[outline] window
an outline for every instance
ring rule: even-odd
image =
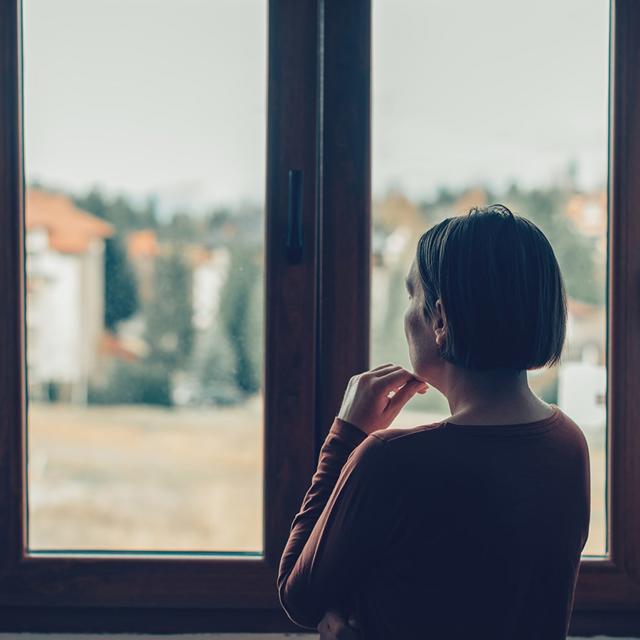
[[[606,556],[606,405],[598,401],[606,392],[607,163],[609,2],[539,2],[534,5],[490,0],[470,5],[465,20],[458,19],[459,6],[427,0],[409,1],[373,0],[372,150],[373,236],[371,361],[384,362],[402,353],[405,366],[410,366],[403,344],[404,280],[415,251],[415,240],[428,226],[476,206],[502,203],[535,222],[551,241],[563,273],[568,297],[568,334],[560,366],[529,371],[530,386],[544,400],[560,405],[584,430],[591,446],[592,518],[584,555]],[[416,397],[397,420],[408,426],[433,422],[449,415],[448,403],[434,388],[428,395]],[[581,30],[572,28],[579,13]]]
[[[403,110],[384,116],[384,69],[399,65],[382,38],[402,38],[404,28],[416,28],[407,17],[408,3],[259,0],[243,3],[232,26],[235,3],[189,1],[179,13],[171,2],[110,3],[98,35],[85,15],[84,29],[63,37],[68,11],[79,21],[90,7],[67,0],[0,0],[1,100],[0,135],[1,306],[0,516],[2,520],[0,590],[3,630],[272,631],[295,629],[278,606],[275,579],[280,553],[349,377],[383,357],[371,304],[379,309],[381,255],[387,258],[408,240],[394,208],[390,227],[381,230],[381,206],[389,178],[415,180],[411,165],[393,164],[381,145],[381,123],[402,123]],[[640,9],[633,0],[612,0],[611,23],[608,233],[602,232],[602,195],[564,206],[563,211],[607,248],[599,267],[606,267],[606,385],[601,376],[602,344],[579,337],[589,330],[576,312],[572,321],[572,360],[587,366],[556,374],[589,387],[595,410],[606,416],[606,438],[594,463],[600,468],[601,534],[580,570],[572,634],[629,631],[640,600],[638,556],[640,529],[635,515],[640,479],[633,457],[640,447],[632,382],[640,378],[640,337],[634,319],[640,316],[636,277],[640,269],[636,174],[640,169],[640,122],[632,107],[639,98],[638,39]],[[205,246],[207,220],[174,214],[198,200],[174,191],[172,206],[142,197],[181,174],[182,180],[199,178],[210,206],[213,184],[224,194],[239,185],[252,190],[255,208],[247,207],[246,237],[261,238],[261,249],[239,259],[213,245],[192,256],[195,223]],[[220,307],[214,300],[224,277],[252,269],[252,311],[241,316],[259,322],[244,334],[258,345],[263,379],[247,389],[238,384],[237,364],[225,369],[222,355],[200,370],[184,353],[206,359],[210,329]],[[61,349],[58,363],[40,354],[54,353],[49,329],[61,321],[67,344],[99,337],[79,334],[91,326],[51,287],[64,268],[87,286],[82,312],[116,330],[99,344],[100,376],[89,375],[92,363]],[[92,251],[129,266],[139,304],[135,312],[99,293],[98,265],[113,269],[113,262],[84,260],[87,241]],[[52,226],[33,223],[46,180],[61,187],[57,207],[74,221],[52,252]],[[469,165],[457,185],[432,175],[458,197],[475,181],[494,181],[495,195],[504,196],[499,177]],[[244,132],[248,137],[221,166],[205,156],[214,141]],[[531,5],[499,7],[493,0],[484,4],[476,20],[502,15],[516,22]],[[225,524],[220,534],[180,526],[176,519],[199,516],[209,506],[209,522]],[[245,436],[250,452],[234,483],[224,466]],[[447,24],[456,19],[443,4],[419,3],[423,18]],[[211,99],[229,108],[226,122],[195,118]],[[239,224],[232,211],[211,216],[219,238]],[[118,142],[141,161],[127,166],[105,151]],[[172,281],[166,298],[183,296],[182,307],[167,310],[155,287]],[[117,202],[117,188],[131,181],[140,189],[127,205]],[[53,505],[62,510],[76,504],[63,529],[56,529]],[[112,188],[88,194],[83,186],[111,175]],[[117,451],[117,434],[125,430],[139,444]],[[45,92],[49,121],[38,130],[37,110]],[[83,101],[82,116],[72,114],[67,89]],[[175,81],[175,93],[162,96],[157,76]],[[597,32],[602,38],[608,10],[598,2]],[[223,93],[219,57],[234,74]],[[85,45],[88,72],[71,71]],[[253,107],[233,104],[251,84]],[[422,195],[409,193],[407,217],[413,215]],[[152,461],[135,446],[164,447]],[[391,89],[416,96],[411,78]],[[167,146],[183,151],[172,163],[161,156]],[[296,238],[300,220],[302,257],[286,241]],[[476,127],[469,123],[459,139],[462,150]],[[217,385],[201,384],[194,371],[208,372]],[[220,501],[196,496],[202,486],[222,497]],[[203,423],[171,422],[197,412]],[[119,41],[126,60],[108,51],[113,41]],[[70,254],[68,244],[76,231],[85,235]],[[560,45],[555,62],[560,69],[569,55]],[[149,407],[149,398],[159,398],[173,408]],[[559,162],[567,180],[582,176]],[[60,260],[52,273],[51,252],[74,260]],[[160,378],[152,369],[154,357],[164,363]],[[402,145],[402,137],[391,132],[386,144]],[[62,162],[80,150],[83,162]],[[548,6],[549,22],[562,9]],[[132,472],[125,480],[105,472]],[[95,529],[83,535],[83,517]],[[427,64],[434,73],[447,59]],[[195,352],[182,347],[199,337]],[[223,48],[225,30],[236,35]],[[532,50],[522,45],[513,60]],[[217,183],[216,167],[228,177]],[[602,67],[592,81],[602,85]],[[436,169],[446,166],[427,154]]]
[[[154,5],[154,29],[149,32],[149,3],[126,3],[127,21],[121,19],[125,4],[27,0],[23,3],[24,67],[25,212],[28,434],[27,546],[30,552],[88,551],[233,552],[260,556],[263,551],[263,438],[264,170],[266,135],[266,4],[261,1],[239,5],[193,2],[185,6],[167,2]]]
[[[6,353],[3,422],[2,505],[6,533],[2,541],[2,605],[25,604],[3,619],[17,628],[36,624],[73,627],[61,607],[81,608],[88,628],[255,628],[292,628],[279,606],[275,585],[278,558],[313,468],[314,378],[315,231],[317,11],[308,4],[199,2],[177,3],[47,3],[31,0],[1,3],[4,52],[3,95],[11,96],[2,165],[4,221],[7,225],[3,289],[8,295],[2,327],[14,350]],[[300,225],[304,244],[303,261],[295,262],[286,249],[289,170],[303,171]],[[223,336],[211,334],[217,294],[231,317],[216,324]],[[223,273],[237,284],[218,291]]]

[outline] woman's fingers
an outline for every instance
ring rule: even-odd
[[[382,390],[388,392],[392,390],[397,392],[399,388],[414,379],[419,382],[423,387],[426,383],[417,379],[414,374],[403,368],[399,368],[386,372],[378,377],[377,378],[377,382]]]
[[[386,364],[379,365],[376,367],[370,370],[371,371],[377,371],[383,368],[393,366],[393,363],[384,363]]]
[[[421,389],[424,389],[423,394],[426,390],[425,383],[415,379],[408,382],[394,394],[392,398],[389,399],[389,403],[386,409],[393,412],[394,414],[399,412],[402,408],[413,396],[416,392],[420,392]]]
[[[396,394],[410,382],[419,382],[418,388],[411,384],[392,406],[401,406],[400,400],[407,401],[413,393],[426,391],[427,383],[418,379],[416,375],[396,364],[387,363],[372,370],[353,376],[348,382],[337,417],[354,425],[366,434],[370,434],[374,431],[387,428],[395,416],[394,412],[389,410],[389,397]]]
[[[369,373],[374,373],[377,375],[381,375],[393,369],[401,368],[399,367],[401,366],[393,363],[387,363],[370,370]]]

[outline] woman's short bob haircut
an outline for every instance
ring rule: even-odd
[[[446,338],[440,354],[447,361],[471,369],[500,369],[529,370],[560,362],[566,331],[567,311],[565,287],[553,249],[543,232],[528,219],[514,214],[504,205],[495,204],[484,208],[473,207],[466,215],[448,218],[432,227],[421,236],[417,244],[416,261],[424,294],[424,315],[429,323],[434,316],[436,299],[440,298],[447,324]]]

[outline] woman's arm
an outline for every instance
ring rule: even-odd
[[[292,620],[302,626],[315,628],[327,610],[349,607],[357,588],[363,584],[366,576],[380,549],[386,549],[390,542],[390,531],[397,520],[398,496],[393,494],[393,474],[386,471],[388,465],[387,440],[378,433],[387,428],[414,393],[426,393],[427,384],[399,365],[388,363],[352,377],[349,382],[338,414],[321,449],[318,466],[299,512],[294,519],[287,544],[281,559],[277,583],[280,603]]]
[[[289,538],[281,559],[277,584],[281,604],[291,620],[304,627],[316,628],[326,612],[332,608],[343,608],[362,579],[384,535],[384,523],[389,520],[381,514],[390,506],[383,491],[388,482],[384,482],[385,440],[372,434],[368,436],[357,427],[336,417],[320,452],[318,466],[300,509],[293,521]]]

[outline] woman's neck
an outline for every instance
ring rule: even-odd
[[[482,371],[465,369],[446,362],[444,369],[442,393],[447,397],[451,413],[451,420],[459,424],[504,424],[534,421],[548,417],[551,413],[551,408],[533,393],[528,384],[527,371],[491,370]]]

